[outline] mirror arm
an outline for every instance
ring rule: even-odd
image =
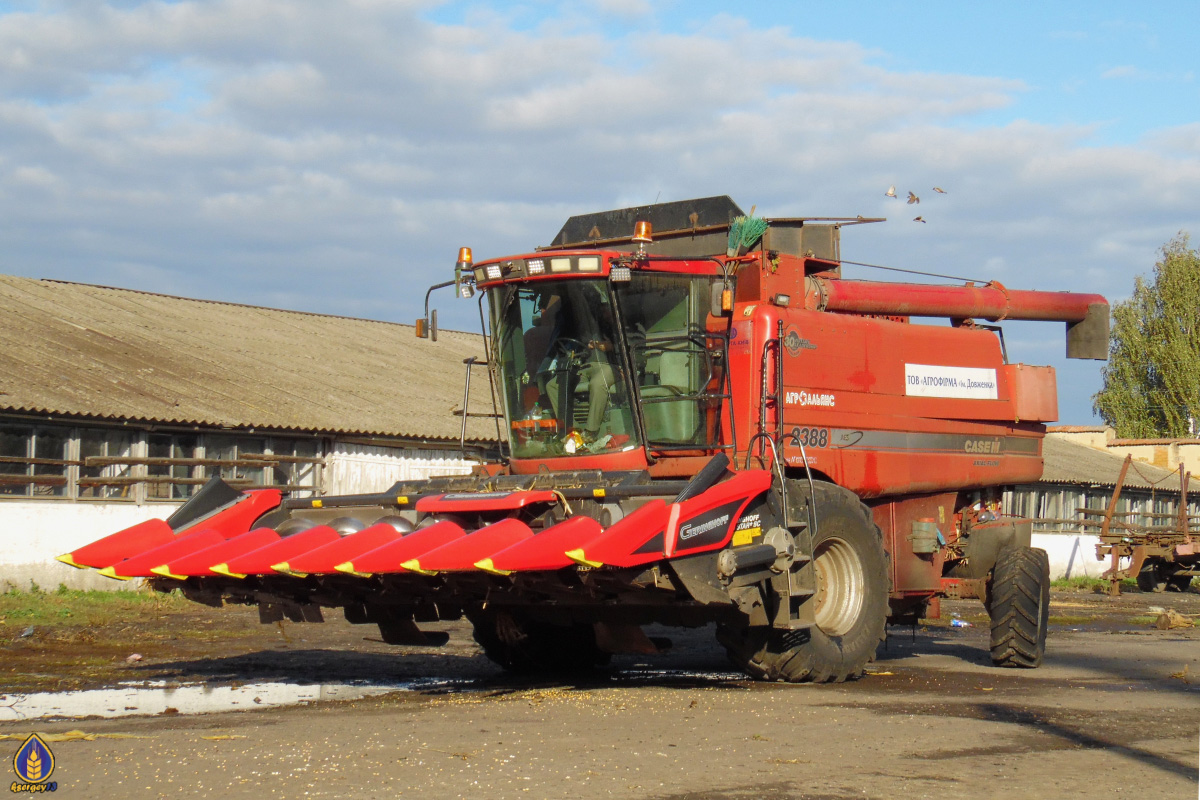
[[[436,311],[432,312],[432,318],[430,307],[430,296],[434,290],[440,289],[456,285],[456,281],[452,280],[432,285],[426,292],[424,306],[424,315],[417,327],[417,335],[421,338],[431,338],[432,341],[436,341]]]

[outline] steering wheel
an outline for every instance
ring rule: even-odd
[[[560,355],[565,357],[568,364],[583,355],[588,350],[588,346],[580,340],[564,336],[559,336],[551,346],[546,357],[553,360]]]

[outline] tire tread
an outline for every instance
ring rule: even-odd
[[[718,638],[725,647],[732,662],[752,677],[760,680],[789,682],[838,683],[861,676],[865,671],[866,665],[874,661],[878,645],[886,638],[887,597],[891,591],[889,557],[882,543],[882,536],[868,508],[852,493],[832,484],[818,483],[818,509],[825,504],[842,504],[843,509],[861,518],[862,528],[873,534],[878,564],[877,571],[866,565],[866,580],[873,583],[874,590],[882,591],[881,608],[877,610],[878,619],[871,620],[873,645],[865,655],[854,656],[847,661],[845,652],[838,642],[839,658],[833,659],[817,655],[813,646],[805,643],[793,644],[788,638],[793,634],[775,630],[728,626],[718,632]],[[814,630],[811,635],[823,635]]]
[[[1044,654],[1049,607],[1049,561],[1045,550],[1027,547],[1015,547],[1003,551],[997,560],[990,586],[988,608],[991,621],[990,632],[990,647],[993,664],[997,666],[1031,668],[1038,667]]]

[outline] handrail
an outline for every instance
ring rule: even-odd
[[[787,515],[787,495],[786,480],[775,442],[769,434],[760,431],[752,436],[749,442],[744,468],[749,470],[753,447],[755,440],[761,437],[769,444],[772,452],[773,471],[777,473],[780,481],[782,503],[785,520]]]
[[[477,366],[489,367],[489,362],[485,361],[481,362],[475,355],[464,359],[463,363],[466,367],[462,408],[462,422],[460,434],[460,450],[465,451],[465,441],[467,422],[468,417],[472,416],[468,410],[472,367]]]

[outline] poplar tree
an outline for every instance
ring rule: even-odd
[[[1104,387],[1093,398],[1095,412],[1123,438],[1183,438],[1200,434],[1200,254],[1189,246],[1188,234],[1182,232],[1163,246],[1151,280],[1137,276],[1132,297],[1113,306],[1109,360],[1103,368]]]

